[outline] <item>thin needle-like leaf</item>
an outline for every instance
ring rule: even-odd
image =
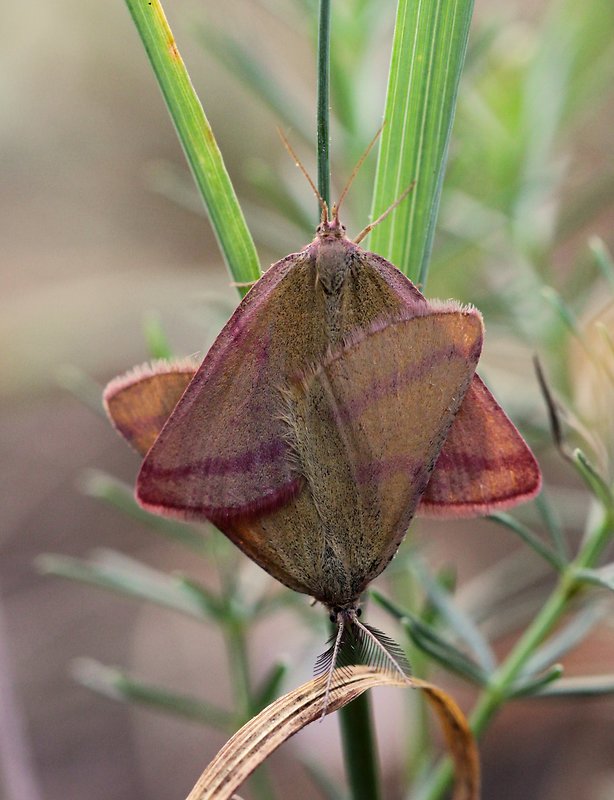
[[[539,647],[527,661],[522,672],[523,675],[534,675],[548,668],[562,657],[569,651],[581,643],[594,627],[603,619],[606,612],[605,606],[595,604],[589,606],[578,613],[569,624],[565,626]]]
[[[375,590],[370,590],[369,594],[381,606],[399,620],[416,646],[447,669],[478,685],[486,685],[488,681],[488,676],[480,667],[463,653],[446,640],[433,628],[406,610],[402,609]]]
[[[614,511],[614,495],[612,491],[605,481],[595,468],[586,455],[580,449],[576,449],[573,453],[573,460],[579,473],[596,496],[611,513]]]
[[[610,569],[608,574],[602,574],[601,571],[588,569],[579,569],[574,572],[575,578],[579,581],[586,583],[614,592],[614,575]]]
[[[554,544],[557,555],[565,562],[568,560],[568,546],[565,538],[565,534],[555,509],[549,499],[545,490],[542,491],[535,500],[535,504],[550,534]]]
[[[543,689],[561,678],[564,671],[562,665],[555,664],[543,674],[520,680],[513,684],[508,691],[508,698],[516,698],[532,696],[540,693]]]
[[[36,560],[36,566],[43,574],[49,574],[110,590],[186,614],[201,620],[210,614],[216,607],[215,599],[211,598],[207,609],[202,595],[196,596],[192,588],[186,587],[181,579],[166,575],[135,560],[111,551],[101,551],[89,561],[58,555],[41,555]]]
[[[487,673],[494,671],[496,664],[494,655],[487,641],[469,615],[465,614],[460,607],[453,602],[449,594],[444,590],[442,586],[432,579],[425,566],[418,561],[415,564],[415,571],[425,590],[430,601],[437,609],[450,628],[471,650],[481,668]]]
[[[496,512],[489,515],[489,519],[502,525],[516,534],[528,545],[536,552],[556,569],[560,570],[563,565],[562,558],[543,542],[526,526],[514,517],[504,512]]]
[[[591,697],[609,695],[614,694],[614,675],[597,675],[593,676],[572,677],[559,680],[553,685],[546,685],[539,693],[539,697],[552,697],[556,698],[565,697]]]

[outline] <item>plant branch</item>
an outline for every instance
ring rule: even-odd
[[[320,0],[319,24],[318,33],[318,67],[317,90],[317,151],[318,191],[323,199],[330,208],[330,160],[329,156],[330,128],[329,118],[330,114],[330,27],[331,5],[330,0]]]
[[[513,683],[531,656],[560,619],[567,609],[569,601],[581,585],[577,572],[594,566],[604,548],[611,538],[614,530],[614,509],[608,508],[600,524],[587,539],[576,559],[563,570],[555,588],[546,603],[516,644],[507,658],[493,675],[488,686],[480,696],[470,717],[470,724],[475,736],[481,736],[499,709],[509,698],[509,691]],[[420,800],[440,800],[452,780],[452,768],[447,760],[436,768],[424,791],[420,796]]]

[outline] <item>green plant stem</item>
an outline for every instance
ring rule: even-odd
[[[475,735],[479,737],[485,730],[496,713],[508,698],[508,690],[536,649],[557,623],[566,610],[570,599],[578,591],[579,583],[576,571],[593,567],[602,551],[610,539],[614,528],[614,509],[608,509],[601,523],[587,540],[576,558],[562,573],[551,595],[532,623],[518,641],[507,658],[493,675],[488,686],[480,696],[470,716],[470,725]],[[453,775],[449,761],[445,760],[435,770],[432,777],[421,796],[421,800],[440,800],[451,782]]]
[[[252,715],[251,689],[249,677],[249,668],[244,626],[231,622],[226,625],[226,635],[227,649],[233,690],[235,707],[240,710],[241,722],[246,722]]]
[[[317,89],[317,154],[318,190],[323,200],[330,206],[330,159],[329,154],[330,132],[329,120],[330,96],[330,28],[331,6],[330,0],[320,0],[318,39],[318,66]]]
[[[345,767],[352,800],[378,800],[381,796],[379,784],[379,770],[372,721],[369,693],[366,692],[339,711],[339,716]]]

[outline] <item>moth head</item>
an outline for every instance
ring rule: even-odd
[[[362,609],[353,602],[350,606],[344,607],[329,607],[329,618],[331,622],[339,624],[341,621],[348,622],[361,617],[362,613]]]
[[[328,207],[324,204],[322,211],[321,221],[316,230],[318,238],[344,238],[346,233],[346,227],[339,221],[338,206],[334,205],[331,210],[331,215],[329,219]]]

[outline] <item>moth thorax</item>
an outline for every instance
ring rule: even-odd
[[[338,294],[341,290],[349,270],[349,262],[347,250],[342,241],[338,239],[324,239],[320,240],[316,260],[316,273],[318,282],[327,294]]]

